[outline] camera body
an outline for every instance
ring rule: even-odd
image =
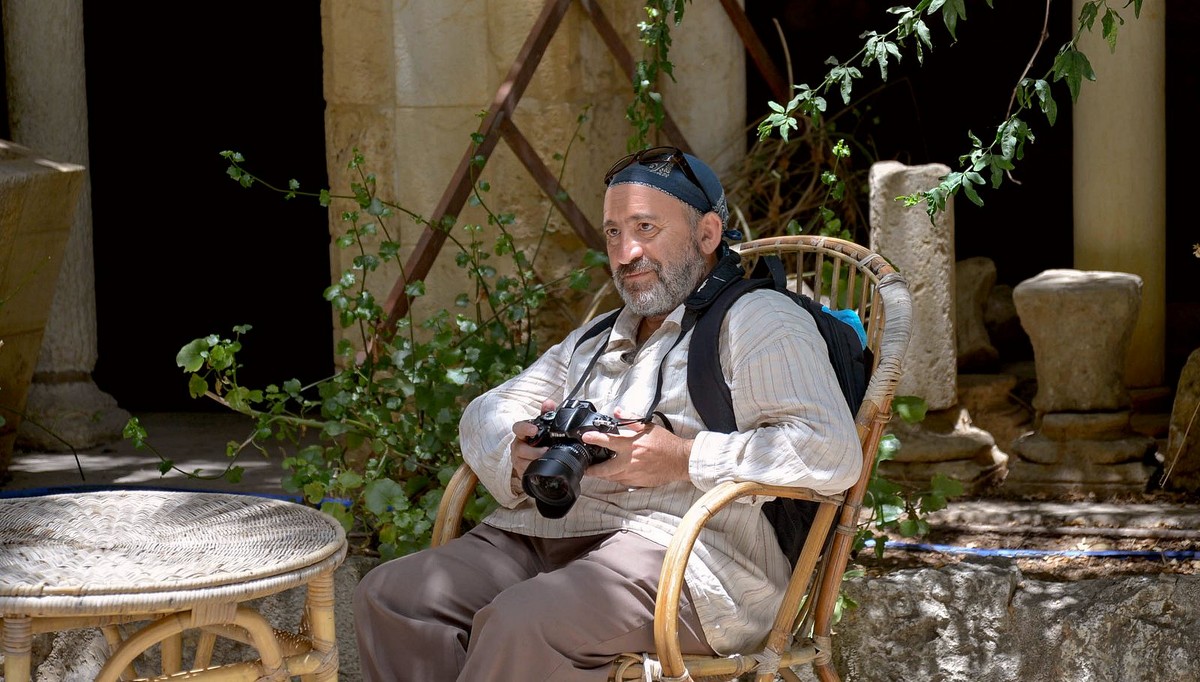
[[[531,463],[522,477],[522,489],[536,500],[539,513],[548,518],[559,518],[567,513],[579,495],[581,479],[587,467],[611,458],[614,453],[609,449],[584,443],[579,438],[587,431],[618,433],[618,423],[615,418],[596,412],[592,403],[585,400],[567,400],[555,410],[551,410],[530,421],[538,427],[538,434],[525,440],[531,445],[549,447],[543,456]]]

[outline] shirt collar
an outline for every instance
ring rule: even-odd
[[[608,350],[622,350],[628,348],[633,348],[637,346],[636,338],[638,326],[642,317],[631,312],[627,307],[623,307],[618,315],[609,339]],[[673,329],[677,332],[682,326],[682,319],[687,308],[680,303],[665,319],[660,329],[668,328]]]

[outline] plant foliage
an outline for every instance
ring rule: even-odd
[[[544,282],[512,233],[517,216],[492,210],[484,199],[488,183],[476,181],[472,203],[484,208],[488,224],[439,225],[456,248],[455,260],[471,286],[454,299],[453,310],[441,309],[415,318],[411,310],[393,328],[384,324],[389,312],[368,288],[368,279],[384,264],[398,260],[401,248],[395,225],[399,216],[424,227],[429,221],[378,195],[376,177],[365,170],[365,160],[356,149],[349,167],[357,178],[348,195],[302,193],[294,179],[284,189],[268,185],[245,169],[242,155],[224,151],[230,177],[245,187],[264,185],[290,199],[305,194],[328,207],[333,199],[349,199],[355,207],[340,214],[346,228],[337,239],[338,246],[356,253],[350,266],[323,292],[342,328],[355,332],[339,342],[336,351],[339,371],[307,386],[294,379],[257,388],[239,381],[239,353],[250,326],[235,327],[230,335],[210,334],[189,342],[176,355],[193,397],[211,399],[255,419],[255,430],[245,441],[228,443],[229,467],[219,475],[234,483],[242,476],[236,457],[248,448],[264,451],[272,440],[294,445],[284,462],[284,488],[333,516],[359,541],[357,550],[390,558],[427,546],[444,486],[461,461],[458,448],[458,422],[468,401],[519,372],[540,354],[534,318],[548,298],[565,289],[588,290],[591,271],[607,262],[603,254],[588,252],[580,266],[561,278]],[[493,503],[482,487],[465,514],[470,522],[482,518]],[[139,448],[148,447],[147,434],[134,417],[124,432]],[[426,294],[424,281],[410,282],[406,294],[419,299]],[[160,454],[162,472],[175,468],[175,463]]]
[[[937,187],[897,198],[909,206],[924,205],[931,220],[946,207],[946,200],[961,191],[975,205],[984,205],[979,190],[989,185],[998,190],[1006,176],[1024,156],[1025,146],[1035,141],[1032,130],[1022,115],[1032,109],[1040,110],[1052,127],[1057,119],[1057,105],[1051,85],[1064,81],[1072,102],[1076,101],[1083,81],[1097,78],[1086,55],[1079,48],[1079,42],[1085,31],[1091,32],[1099,18],[1103,38],[1111,50],[1115,50],[1119,28],[1126,22],[1121,13],[1106,0],[1091,0],[1083,4],[1072,38],[1060,47],[1049,70],[1038,78],[1021,77],[1014,90],[1014,105],[989,137],[981,137],[969,132],[971,151],[959,157],[960,168],[942,177]],[[896,24],[885,32],[867,31],[859,37],[866,40],[858,52],[844,61],[831,56],[825,63],[832,66],[817,86],[793,85],[793,98],[785,104],[769,102],[770,113],[758,126],[759,137],[766,138],[776,131],[785,142],[793,130],[799,130],[799,118],[814,120],[823,115],[827,107],[826,96],[835,89],[844,104],[849,104],[855,81],[863,78],[863,71],[877,69],[881,80],[886,81],[893,61],[899,63],[906,52],[915,55],[919,64],[923,64],[926,52],[934,49],[933,35],[925,19],[939,16],[952,41],[957,39],[958,23],[967,19],[966,0],[923,0],[912,7],[896,6],[886,11],[896,17]],[[1122,8],[1132,7],[1135,17],[1140,15],[1143,0],[1126,0]],[[994,0],[984,0],[990,9]]]

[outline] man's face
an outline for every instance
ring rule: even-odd
[[[622,184],[609,188],[605,195],[603,228],[614,281],[620,295],[632,312],[647,318],[663,318],[684,301],[711,267],[716,243],[711,225],[716,216],[708,214],[694,230],[689,220],[689,210],[678,200],[653,188],[632,184]]]

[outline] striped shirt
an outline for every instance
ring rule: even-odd
[[[742,295],[726,316],[721,329],[721,367],[730,388],[739,432],[727,434],[705,431],[686,386],[687,338],[670,351],[679,333],[684,307],[677,308],[639,349],[635,341],[639,318],[623,309],[606,343],[603,333],[572,352],[585,327],[572,332],[519,375],[478,397],[466,409],[460,424],[462,454],[501,507],[484,520],[491,526],[539,537],[572,537],[627,530],[666,546],[683,516],[700,495],[722,481],[754,481],[767,484],[806,487],[833,495],[852,486],[862,468],[861,451],[856,429],[827,358],[827,349],[810,314],[785,297],[764,290]],[[665,380],[657,410],[665,414],[679,437],[695,438],[689,462],[689,481],[648,488],[632,488],[584,475],[579,498],[563,519],[544,519],[514,482],[510,451],[513,423],[536,417],[545,398],[561,405],[603,343],[608,344],[575,398],[592,402],[597,412],[610,415],[619,407],[624,415],[644,415],[652,402],[663,356]],[[706,523],[686,567],[686,581],[709,644],[720,654],[737,653],[758,645],[769,630],[791,570],[760,507],[767,497],[728,506]]]

